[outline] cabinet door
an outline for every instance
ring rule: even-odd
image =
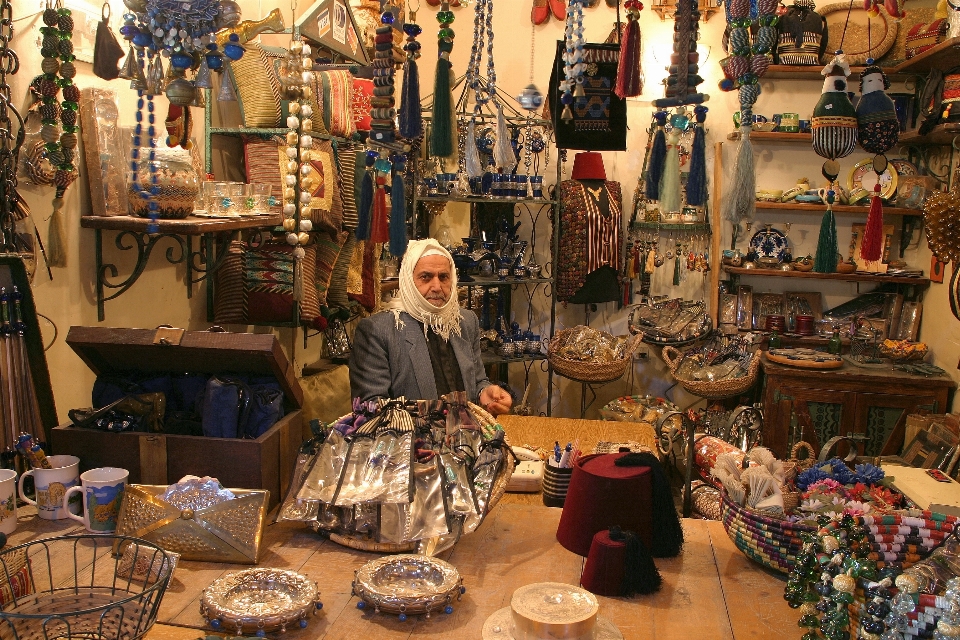
[[[926,409],[932,412],[943,411],[944,407],[938,407],[937,397],[933,395],[906,395],[858,393],[856,400],[855,432],[866,435],[866,439],[859,448],[862,455],[870,456],[889,455],[898,455],[902,449],[906,416],[911,413],[917,413],[919,409]]]
[[[856,398],[854,393],[842,391],[798,388],[787,385],[777,386],[772,389],[768,387],[764,407],[763,441],[777,456],[786,457],[795,442],[802,439],[810,443],[818,452],[821,445],[831,438],[854,430]],[[769,379],[768,385],[775,385],[775,380]]]

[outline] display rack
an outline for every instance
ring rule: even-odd
[[[556,190],[554,198],[497,198],[485,196],[455,194],[445,195],[424,195],[419,187],[425,166],[435,162],[432,158],[414,163],[412,213],[409,221],[410,237],[417,238],[425,236],[429,231],[430,217],[421,218],[421,208],[429,215],[439,206],[451,203],[465,203],[471,206],[471,226],[476,219],[476,207],[480,204],[513,205],[513,219],[525,222],[530,228],[529,255],[535,256],[537,249],[537,227],[543,215],[549,221],[552,234],[548,261],[541,265],[542,277],[517,279],[513,278],[499,279],[477,277],[471,282],[461,282],[459,286],[467,288],[468,309],[472,307],[474,288],[496,289],[499,296],[511,293],[505,298],[504,317],[508,323],[512,315],[512,300],[517,291],[522,291],[527,303],[527,328],[532,329],[535,315],[534,300],[541,299],[548,300],[550,311],[547,340],[554,334],[556,319],[556,292],[554,278],[559,236],[559,186],[562,176],[562,162],[559,152],[556,164]],[[483,364],[498,368],[497,377],[502,380],[507,379],[509,365],[521,364],[524,369],[524,388],[528,384],[535,363],[547,374],[547,391],[546,414],[551,416],[553,400],[553,371],[545,353],[526,353],[518,357],[506,357],[486,350],[482,352]],[[477,113],[469,103],[471,90],[464,76],[459,76],[450,91],[461,93],[455,103],[455,113],[458,120],[475,119],[480,124],[496,124],[496,114],[488,104]],[[530,131],[534,127],[548,130],[550,122],[525,113],[510,100],[499,94],[508,126]],[[421,103],[425,126],[425,140],[429,140],[432,123],[432,94],[424,97]],[[486,330],[493,326],[484,326],[481,314],[481,329]],[[486,85],[481,78],[481,87]],[[545,148],[543,154],[550,153]]]

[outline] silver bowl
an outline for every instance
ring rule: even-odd
[[[362,600],[356,605],[361,609],[372,606],[376,612],[395,614],[406,620],[406,616],[424,614],[428,617],[433,613],[441,611],[451,614],[454,597],[459,600],[465,591],[462,578],[456,568],[441,559],[414,554],[402,554],[380,558],[367,563],[356,572],[352,588],[353,594]]]
[[[237,636],[259,632],[284,631],[295,626],[305,627],[308,615],[316,613],[322,607],[318,586],[315,582],[296,572],[266,568],[255,568],[229,574],[216,581],[203,591],[200,604],[200,612],[214,629],[235,632]]]

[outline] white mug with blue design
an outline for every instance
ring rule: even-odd
[[[129,474],[128,470],[120,468],[104,467],[89,470],[80,475],[81,486],[75,486],[67,490],[63,497],[63,506],[66,510],[72,494],[79,493],[82,497],[81,515],[66,514],[71,518],[83,523],[88,532],[99,534],[115,533],[116,529],[120,508]]]
[[[78,498],[69,504],[69,509],[64,507],[64,497],[68,489],[79,484],[79,457],[67,455],[55,455],[46,457],[52,467],[50,469],[42,468],[28,470],[21,475],[18,486],[20,498],[25,502],[37,507],[39,517],[44,519],[55,520],[66,518],[69,512],[80,514],[80,502]],[[36,500],[31,499],[24,494],[24,481],[31,476],[34,480]]]
[[[10,469],[0,469],[0,532],[9,535],[15,531],[17,526],[16,493],[16,472]]]

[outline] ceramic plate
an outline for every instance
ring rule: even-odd
[[[854,166],[848,178],[848,190],[852,192],[858,189],[863,189],[872,194],[874,186],[877,181],[877,175],[873,170],[872,159],[867,159],[859,162]],[[889,166],[879,177],[881,188],[880,196],[884,199],[890,199],[896,192],[898,181],[898,174],[895,168],[892,172]]]
[[[896,172],[899,176],[914,176],[919,174],[916,166],[910,162],[904,159],[893,159],[888,161],[894,168]]]
[[[788,251],[788,243],[787,239],[781,231],[771,228],[769,229],[763,229],[754,234],[750,241],[750,248],[757,253],[758,258],[768,257],[784,261],[784,256]]]

